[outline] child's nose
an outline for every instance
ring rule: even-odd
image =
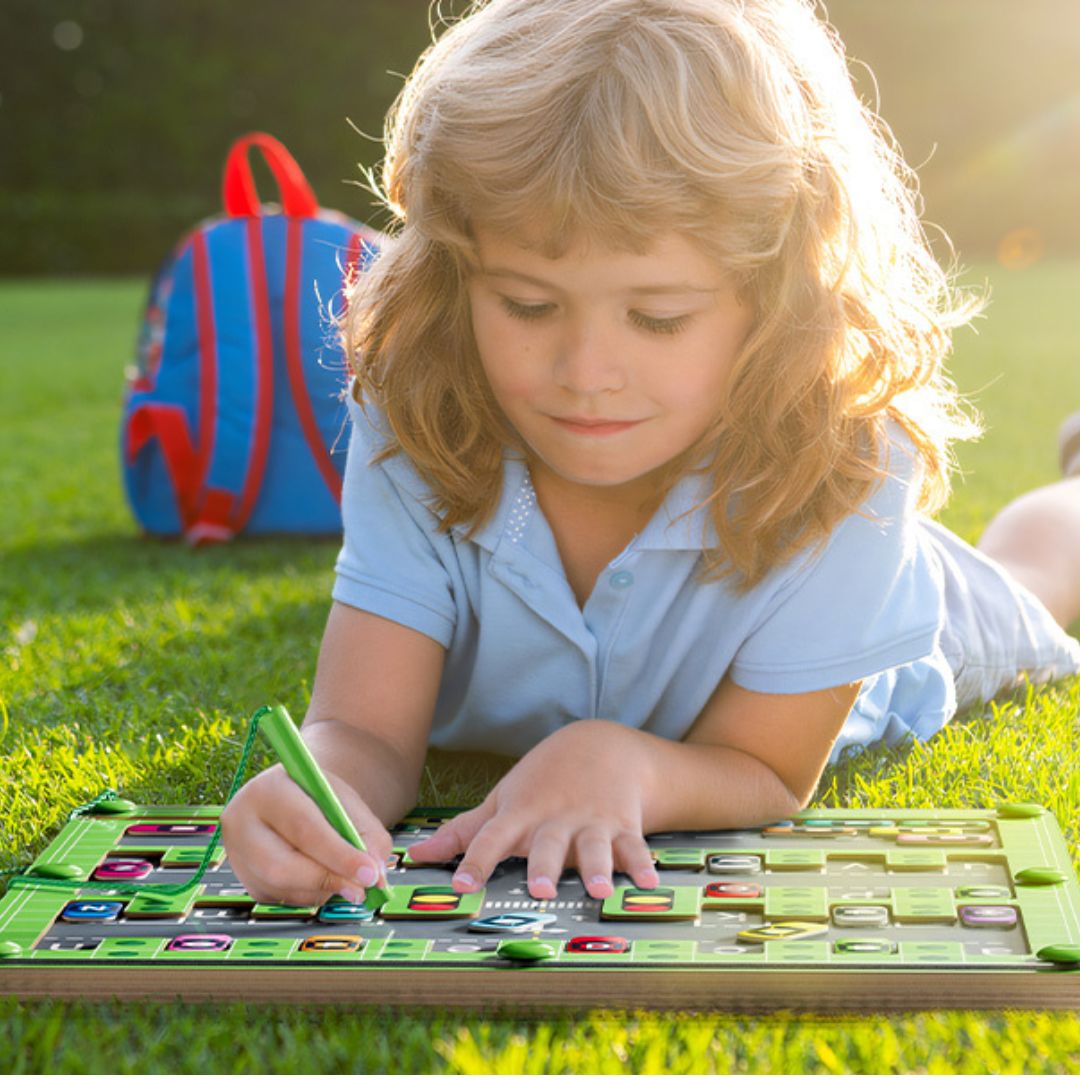
[[[581,395],[593,394],[622,389],[625,385],[625,375],[623,351],[614,334],[596,321],[568,327],[560,345],[555,367],[555,380],[562,388]]]

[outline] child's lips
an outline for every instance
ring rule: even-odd
[[[565,430],[578,434],[597,437],[616,434],[629,429],[643,422],[639,420],[622,420],[598,418],[562,417],[552,417],[555,423]]]

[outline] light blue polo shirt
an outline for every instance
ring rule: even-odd
[[[835,529],[823,553],[803,552],[742,594],[726,582],[699,582],[703,545],[716,542],[706,511],[692,509],[706,494],[704,477],[690,475],[677,484],[649,523],[603,571],[582,610],[564,574],[553,535],[537,501],[526,464],[514,451],[504,455],[502,494],[495,514],[470,541],[463,525],[443,534],[430,507],[432,492],[403,454],[370,465],[384,441],[385,419],[372,404],[364,411],[350,398],[351,433],[343,495],[344,542],[336,565],[335,600],[416,629],[447,649],[430,744],[446,749],[477,750],[519,756],[565,724],[587,717],[602,717],[673,739],[684,736],[725,674],[749,690],[790,695],[865,680],[858,701],[833,749],[831,761],[847,746],[930,736],[948,722],[957,705],[954,667],[963,667],[963,643],[942,640],[947,594],[942,543],[966,558],[967,545],[915,513],[910,446],[898,435],[890,451],[891,474],[863,506]],[[1066,658],[1080,670],[1080,646]]]

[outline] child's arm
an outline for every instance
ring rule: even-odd
[[[856,695],[858,684],[809,693],[780,695],[750,692],[725,679],[682,743],[595,718],[569,724],[540,743],[512,769],[480,807],[459,816],[410,851],[413,857],[438,862],[465,851],[454,882],[464,892],[480,887],[501,860],[510,855],[528,856],[529,890],[537,897],[552,897],[562,867],[576,865],[589,893],[596,897],[611,895],[613,866],[628,874],[640,888],[656,887],[658,880],[644,834],[681,829],[725,829],[761,824],[785,818],[808,801]]]
[[[336,603],[332,608],[322,644],[311,702],[300,732],[366,843],[369,852],[361,853],[336,833],[316,806],[278,765],[265,771],[246,784],[223,811],[220,825],[231,865],[252,896],[259,900],[307,905],[319,903],[335,892],[360,902],[366,886],[384,876],[383,865],[391,853],[391,839],[386,829],[415,804],[445,654],[441,646],[426,635],[368,613]]]
[[[716,768],[729,772],[745,771],[746,777],[741,786],[747,798],[741,802],[705,783],[687,783],[684,790],[661,785],[651,808],[657,823],[649,826],[652,831],[665,832],[681,828],[735,828],[780,820],[785,814],[806,807],[815,790],[837,737],[859,693],[860,682],[804,693],[760,693],[744,689],[725,677],[681,743],[672,743],[689,754],[700,754],[698,769]],[[777,803],[783,812],[770,816],[766,801],[773,788],[777,788]],[[754,799],[754,783],[760,784],[761,800]]]

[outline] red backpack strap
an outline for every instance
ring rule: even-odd
[[[261,220],[253,216],[246,223],[250,294],[253,318],[254,346],[253,428],[240,490],[236,493],[211,486],[208,474],[210,433],[218,431],[218,396],[203,401],[200,418],[208,434],[203,446],[196,507],[189,521],[185,522],[184,534],[189,543],[196,544],[226,540],[241,532],[250,517],[262,486],[269,451],[273,404],[273,347],[269,299]],[[226,378],[226,373],[218,372],[218,379]]]
[[[149,401],[136,406],[128,416],[124,451],[128,462],[132,462],[147,443],[153,438],[158,438],[163,461],[174,490],[181,527],[185,532],[193,520],[200,483],[200,461],[192,440],[186,414],[181,406]]]
[[[261,213],[261,206],[248,159],[248,151],[253,146],[260,149],[278,184],[283,211],[287,217],[307,218],[316,216],[319,208],[315,195],[298,164],[282,143],[268,134],[261,132],[252,132],[235,141],[230,150],[226,163],[223,181],[223,200],[226,213],[231,217],[258,217]]]

